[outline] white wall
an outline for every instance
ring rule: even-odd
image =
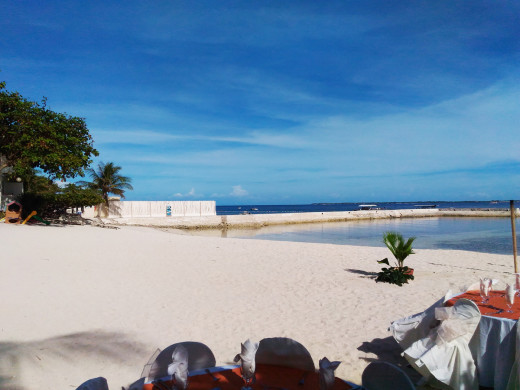
[[[205,216],[216,215],[216,201],[110,201],[109,218],[116,218],[120,217],[124,218],[133,217],[166,217],[166,211],[167,205],[171,207],[171,217],[186,216]],[[98,206],[98,210],[103,208]]]

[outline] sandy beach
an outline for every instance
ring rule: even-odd
[[[317,363],[323,356],[342,362],[335,374],[358,384],[364,367],[371,361],[377,359],[403,364],[400,351],[387,330],[391,321],[423,310],[451,289],[457,291],[485,276],[501,279],[501,288],[513,279],[513,256],[442,250],[418,250],[406,262],[415,269],[415,281],[403,287],[374,282],[374,275],[381,267],[376,261],[391,255],[387,249],[324,244],[283,242],[183,235],[141,227],[122,227],[118,229],[104,229],[92,226],[14,226],[1,223],[0,228],[0,292],[1,296],[0,389],[39,389],[51,386],[57,389],[74,389],[89,377],[106,376],[111,389],[118,389],[139,378],[143,366],[156,349],[181,341],[201,341],[213,350],[218,364],[229,364],[240,349],[240,342],[278,336],[291,337],[305,345]]]

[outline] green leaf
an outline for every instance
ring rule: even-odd
[[[377,261],[379,264],[385,264],[390,265],[388,259],[389,258],[385,258],[385,259]]]

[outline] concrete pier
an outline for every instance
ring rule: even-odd
[[[132,218],[118,218],[102,219],[106,224],[136,226],[162,227],[182,229],[222,229],[259,228],[264,226],[292,224],[338,222],[361,220],[404,218],[449,217],[499,217],[510,218],[510,213],[508,209],[408,209],[404,210],[381,210],[301,213],[267,214],[227,215],[180,217],[154,217]],[[520,211],[516,208],[516,216],[520,216]]]

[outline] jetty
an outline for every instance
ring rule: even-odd
[[[462,209],[448,208],[444,209],[430,208],[425,209],[379,210],[365,210],[330,212],[287,213],[277,214],[216,215],[196,216],[144,217],[104,218],[103,222],[110,225],[129,226],[140,226],[181,229],[221,229],[260,228],[266,226],[312,223],[343,222],[362,220],[391,219],[398,218],[431,218],[454,217],[494,218],[499,217],[510,218],[510,209],[499,209],[495,208],[483,209]],[[515,210],[515,216],[520,216],[520,208]]]

